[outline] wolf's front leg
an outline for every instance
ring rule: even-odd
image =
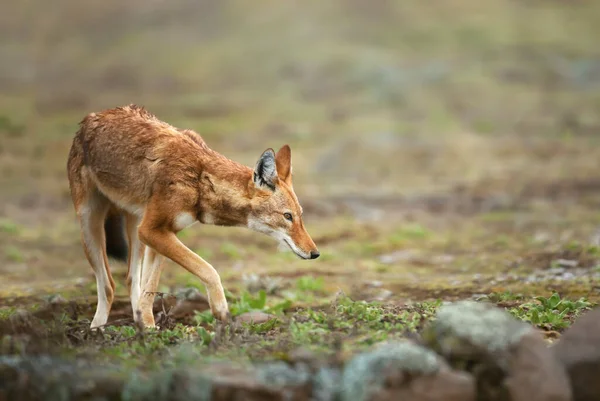
[[[139,304],[139,309],[141,313],[141,322],[144,328],[150,328],[155,327],[155,320],[153,314],[153,306],[156,290],[157,290],[163,265],[164,257],[148,246],[146,246],[143,261],[143,265],[141,281],[141,294]],[[137,322],[137,316],[134,316]]]
[[[206,285],[211,310],[214,316],[221,321],[228,321],[230,317],[227,301],[225,296],[220,277],[215,269],[207,262],[186,247],[177,237],[173,232],[153,229],[147,229],[142,222],[140,229],[140,238],[146,245],[178,264],[199,278]]]

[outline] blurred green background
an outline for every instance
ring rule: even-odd
[[[147,0],[86,2],[25,0],[3,3],[0,18],[0,275],[2,294],[16,295],[82,289],[92,294],[93,277],[82,252],[66,174],[67,153],[78,122],[89,112],[132,103],[143,105],[160,118],[182,128],[196,129],[216,151],[251,166],[264,149],[289,143],[292,148],[296,191],[306,210],[306,224],[324,256],[315,262],[302,262],[287,254],[278,254],[274,242],[243,230],[195,226],[180,234],[186,243],[220,270],[226,286],[234,291],[244,273],[256,272],[289,277],[307,274],[327,275],[326,286],[332,291],[357,285],[368,279],[383,281],[394,297],[424,297],[414,292],[415,282],[425,292],[439,285],[474,293],[505,272],[507,262],[567,241],[588,239],[598,223],[600,95],[600,2],[541,0],[396,0],[267,1]],[[177,267],[165,269],[164,283],[200,284]],[[112,267],[124,295],[124,266]]]

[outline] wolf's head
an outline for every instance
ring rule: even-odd
[[[302,217],[303,212],[293,188],[292,181],[291,148],[285,144],[276,154],[272,148],[265,150],[255,165],[252,181],[252,209],[248,218],[248,227],[252,230],[266,234],[276,239],[280,244],[290,248],[294,253],[303,259],[317,259],[320,254],[316,246],[304,225]]]

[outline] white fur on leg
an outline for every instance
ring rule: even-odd
[[[96,278],[97,288],[97,296],[98,300],[96,312],[91,324],[91,328],[94,328],[105,325],[108,319],[110,307],[106,292],[106,289],[110,287],[110,281],[108,276],[107,269],[102,252],[101,244],[98,243],[97,238],[92,231],[90,225],[90,214],[88,210],[84,209],[81,214],[81,223],[83,236],[84,240]]]
[[[90,327],[93,329],[106,324],[109,316],[108,301],[105,290],[106,285],[110,285],[107,278],[105,283],[103,276],[96,274],[98,300],[96,312]]]
[[[205,262],[207,266],[212,272],[213,278],[204,282],[207,290],[207,297],[213,314],[217,319],[224,320],[229,316],[229,309],[220,278],[214,267],[207,262]]]
[[[154,250],[147,246],[145,246],[144,252],[142,272],[141,279],[141,296],[145,290],[146,291],[147,284],[149,279],[154,271],[158,268],[161,261],[161,255],[158,255]]]
[[[152,283],[158,283],[158,277],[161,273],[161,264],[163,257],[148,246],[146,246],[144,252],[142,274],[141,281],[140,300],[139,304],[141,308],[151,309],[147,311],[142,310],[141,316],[152,314],[152,308],[154,296],[151,292],[155,292],[157,288],[153,288]],[[146,328],[151,328],[156,326],[153,324],[151,325],[146,322],[144,324]],[[150,297],[148,299],[141,300],[145,297]],[[136,314],[135,318],[136,322],[138,318]]]
[[[132,310],[135,318],[139,306],[139,302],[141,294],[142,269],[142,258],[140,253],[142,245],[136,235],[131,237],[133,243],[131,247],[131,264],[129,268],[131,277],[131,300]]]

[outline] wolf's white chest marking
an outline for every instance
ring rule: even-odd
[[[188,212],[183,212],[178,214],[175,218],[174,223],[174,228],[177,230],[182,230],[187,227],[193,224],[197,221],[195,216]]]
[[[214,224],[216,220],[212,214],[205,212],[202,215],[202,220],[203,224],[207,224],[209,225]]]

